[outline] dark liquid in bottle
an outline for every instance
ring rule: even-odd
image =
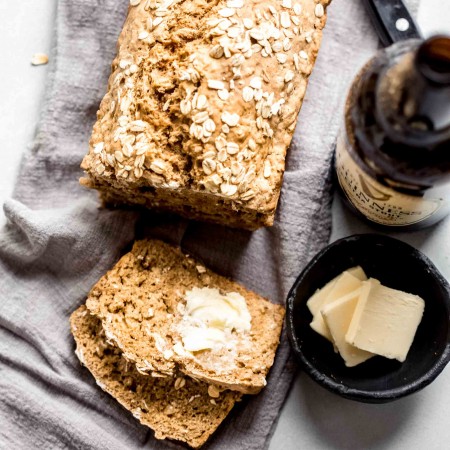
[[[344,129],[338,141],[336,153],[336,169],[338,184],[347,203],[362,217],[380,226],[415,229],[431,225],[445,217],[450,211],[450,38],[435,38],[420,45],[419,41],[409,41],[398,44],[380,54],[368,63],[353,84],[347,100]]]

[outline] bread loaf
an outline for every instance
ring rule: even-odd
[[[147,240],[136,242],[131,252],[127,254],[94,286],[89,295],[86,304],[91,313],[100,319],[109,342],[120,348],[125,358],[135,365],[141,373],[171,376],[180,371],[189,376],[225,388],[252,394],[259,392],[266,384],[266,376],[273,362],[278,344],[284,315],[284,307],[273,304],[236,283],[212,272],[192,258],[186,256],[178,249],[160,241]],[[194,309],[204,312],[211,306],[213,315],[207,319],[187,314],[187,292],[194,296],[207,294],[206,303],[197,303]],[[219,321],[229,310],[239,323],[233,325],[219,324],[219,329],[209,330],[210,323]],[[193,350],[187,345],[194,338],[194,344],[202,346],[211,334],[220,336],[214,345]],[[235,304],[230,311],[227,297],[222,304],[222,298],[227,295],[244,302],[239,314],[234,312]],[[251,325],[243,331],[238,330],[239,324],[247,317]],[[213,296],[218,293],[222,296],[218,299]]]
[[[167,438],[182,441],[195,448],[200,447],[216,429],[225,418],[236,402],[240,400],[241,394],[232,391],[214,392],[212,396],[208,385],[183,376],[173,377],[156,377],[140,374],[133,365],[124,359],[119,349],[110,346],[107,342],[99,320],[89,314],[88,310],[83,305],[71,315],[71,329],[76,342],[76,353],[82,364],[86,366],[102,389],[111,395],[143,424],[153,429],[157,439]]]
[[[81,164],[87,175],[80,181],[86,186],[99,190],[105,204],[132,204],[173,211],[187,217],[251,229],[272,224],[280,192],[287,148],[291,140],[309,76],[316,58],[326,17],[324,9],[330,0],[160,0],[132,0],[127,18],[119,39],[117,56],[113,63],[107,92],[101,104],[91,138],[89,152]]]

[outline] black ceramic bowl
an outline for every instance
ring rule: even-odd
[[[287,330],[293,349],[305,371],[318,383],[331,391],[349,399],[371,403],[389,402],[420,390],[433,381],[449,362],[450,354],[450,286],[429,259],[413,247],[396,239],[376,234],[355,235],[336,241],[317,254],[296,280],[287,298]],[[312,330],[309,325],[312,317],[305,303],[314,292],[343,271],[357,265],[361,265],[368,277],[379,279],[386,286],[421,296],[425,301],[425,311],[407,358],[403,363],[377,356],[353,368],[347,368],[342,358],[334,352],[331,343]]]

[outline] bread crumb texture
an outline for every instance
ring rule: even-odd
[[[90,314],[86,307],[82,306],[71,315],[71,327],[76,343],[76,353],[81,362],[93,375],[97,383],[103,390],[111,395],[136,418],[143,424],[154,430],[156,439],[172,439],[184,442],[192,447],[197,448],[204,444],[209,437],[225,418],[234,405],[241,397],[240,393],[227,390],[221,392],[213,398],[208,391],[209,387],[207,383],[202,383],[186,377],[155,377],[142,374],[124,358],[119,349],[108,344],[99,320]]]
[[[139,372],[145,374],[172,376],[179,372],[196,379],[206,381],[222,389],[227,388],[250,394],[258,393],[265,385],[267,374],[273,363],[280,336],[284,315],[284,307],[272,303],[228,279],[214,273],[192,258],[185,255],[177,248],[157,240],[145,240],[136,242],[131,252],[122,257],[115,267],[99,280],[90,293],[86,304],[91,313],[101,320],[108,342],[120,348],[125,359],[134,364]],[[224,294],[232,292],[238,293],[244,298],[251,317],[251,327],[249,331],[233,332],[230,337],[233,347],[225,346],[220,349],[209,349],[191,353],[184,350],[180,330],[184,323],[185,293],[193,289],[207,287],[217,289]]]
[[[100,190],[105,204],[125,203],[170,210],[185,216],[250,229],[272,224],[281,187],[286,152],[291,140],[309,76],[316,58],[326,17],[325,10],[328,0],[229,0],[225,1],[187,0],[132,0],[127,18],[118,43],[118,52],[113,64],[107,93],[101,103],[90,143],[90,149],[82,164],[87,176],[81,180],[82,184]]]

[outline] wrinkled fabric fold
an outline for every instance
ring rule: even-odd
[[[283,303],[293,281],[312,256],[328,242],[330,232],[331,178],[330,168],[335,140],[341,121],[346,91],[356,71],[376,50],[378,41],[360,2],[356,0],[335,0],[329,9],[321,50],[311,78],[287,160],[286,171],[275,226],[252,233],[151,212],[101,209],[96,193],[80,187],[78,179],[82,174],[79,165],[86,150],[97,107],[105,91],[118,35],[126,15],[128,0],[58,0],[53,53],[45,100],[35,141],[25,153],[12,200],[3,206],[8,222],[0,234],[0,432],[0,448],[90,449],[181,448],[177,443],[156,441],[150,430],[142,426],[113,399],[101,390],[87,370],[81,367],[74,353],[74,343],[69,330],[69,315],[84,301],[91,287],[129,247],[135,237],[152,236],[176,244],[219,273],[230,277],[277,303]],[[266,387],[258,396],[247,396],[233,411],[206,447],[227,450],[267,448],[273,428],[296,370],[284,331],[281,344]],[[419,2],[414,0],[408,3],[413,7]]]

